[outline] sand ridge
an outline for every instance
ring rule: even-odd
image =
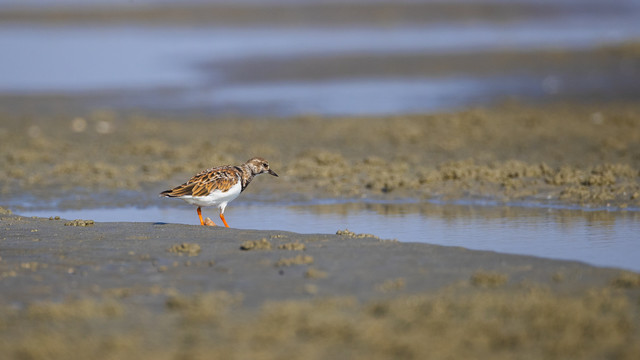
[[[507,103],[498,107],[439,114],[380,117],[350,117],[326,118],[307,116],[284,119],[234,118],[156,118],[138,114],[97,111],[80,118],[87,126],[81,131],[73,130],[77,117],[43,115],[31,118],[5,114],[0,129],[0,181],[4,199],[27,194],[43,199],[64,199],[61,207],[83,207],[88,199],[102,206],[130,206],[157,205],[156,193],[173,183],[212,166],[241,163],[256,155],[272,159],[272,166],[282,176],[275,181],[260,181],[246,192],[268,200],[286,200],[312,198],[443,199],[447,200],[480,198],[507,201],[574,204],[586,206],[640,207],[640,107],[634,103],[525,105],[516,103]]]

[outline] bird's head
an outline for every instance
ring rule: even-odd
[[[270,167],[268,161],[262,158],[258,157],[254,157],[246,162],[246,166],[247,165],[254,175],[265,173],[269,173],[271,175],[278,177],[278,176]]]

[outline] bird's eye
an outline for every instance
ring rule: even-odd
[[[269,166],[269,164],[267,163],[263,163],[263,167],[266,168],[270,167]]]

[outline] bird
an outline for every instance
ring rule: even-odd
[[[197,205],[197,211],[201,225],[208,225],[215,226],[215,223],[207,219],[211,223],[203,221],[201,207],[216,206],[219,210],[219,216],[227,229],[229,226],[224,216],[224,211],[228,203],[238,197],[247,187],[255,176],[263,173],[267,173],[273,176],[278,177],[277,173],[270,168],[268,161],[259,157],[253,157],[243,164],[235,166],[229,165],[215,167],[201,171],[186,182],[173,188],[160,193],[161,197],[177,198],[181,199],[190,204]]]

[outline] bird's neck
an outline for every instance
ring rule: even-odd
[[[244,164],[240,166],[235,167],[238,168],[241,172],[241,192],[244,191],[249,184],[252,180],[255,175],[254,174],[248,164]]]

